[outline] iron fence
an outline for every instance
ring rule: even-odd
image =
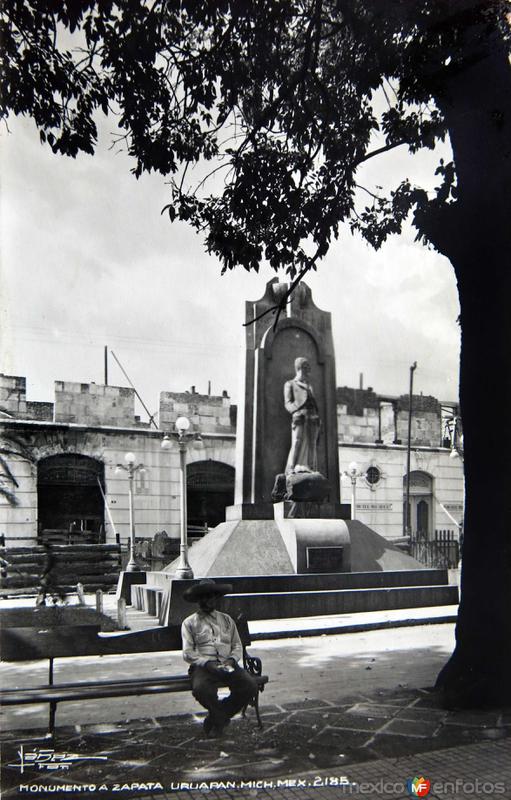
[[[417,560],[426,566],[434,568],[445,568],[452,569],[458,566],[460,555],[460,551],[459,542],[453,530],[435,530],[435,538],[432,540],[428,540],[424,537],[411,535],[410,544],[410,555]]]

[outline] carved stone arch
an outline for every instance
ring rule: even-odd
[[[422,470],[414,470],[410,472],[410,493],[413,494],[428,495],[433,493],[434,476],[427,472]],[[403,487],[406,488],[406,474],[403,478]]]
[[[323,343],[312,326],[304,320],[293,318],[291,319],[287,318],[280,321],[277,329],[270,327],[263,336],[261,344],[266,359],[273,359],[273,350],[276,338],[289,328],[295,329],[295,331],[303,331],[314,343],[316,350],[315,356],[318,364],[323,364],[326,356],[324,344]]]

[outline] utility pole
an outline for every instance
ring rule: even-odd
[[[408,410],[408,425],[407,448],[407,458],[405,482],[405,498],[403,520],[403,536],[411,536],[410,513],[410,473],[411,451],[411,435],[412,417],[413,395],[413,378],[414,372],[417,367],[417,362],[414,362],[410,369],[409,407]]]
[[[104,346],[104,383],[106,387],[108,384],[108,346]]]

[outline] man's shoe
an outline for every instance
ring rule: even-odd
[[[230,718],[224,718],[219,721],[212,718],[209,712],[203,722],[203,729],[205,733],[208,738],[215,738],[219,737],[223,734],[224,730],[230,722]]]
[[[224,732],[227,727],[230,723],[230,718],[228,717],[223,718],[219,724],[218,721],[215,727],[216,729],[216,734],[217,736],[221,736]]]
[[[215,728],[213,720],[210,715],[209,713],[208,713],[203,722],[203,729],[206,735],[207,736],[211,735],[210,734],[213,730]]]

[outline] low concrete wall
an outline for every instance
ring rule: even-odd
[[[385,607],[392,608],[407,607],[402,605],[380,606],[381,599],[375,601],[375,607],[368,607],[371,593],[386,592],[399,587],[428,589],[446,588],[448,580],[447,571],[440,569],[422,569],[409,571],[350,573],[219,577],[214,580],[224,583],[233,585],[233,595],[225,597],[226,609],[234,595],[243,606],[240,610],[250,619],[302,616],[335,613],[347,613],[358,609],[335,605],[337,601],[328,598],[332,595],[353,594],[366,592],[365,606],[358,610],[378,610]],[[146,573],[147,585],[166,589],[166,598],[162,605],[159,624],[178,624],[197,607],[183,599],[183,592],[197,581],[174,579],[167,573]],[[310,598],[315,610],[295,611],[294,595],[304,598],[298,602],[307,608],[306,598]],[[258,616],[268,606],[277,608],[277,599],[279,611],[269,616]],[[457,603],[457,592],[451,595],[446,604]],[[438,602],[424,602],[423,605],[445,604],[441,596]],[[408,595],[413,600],[411,608],[422,604]]]

